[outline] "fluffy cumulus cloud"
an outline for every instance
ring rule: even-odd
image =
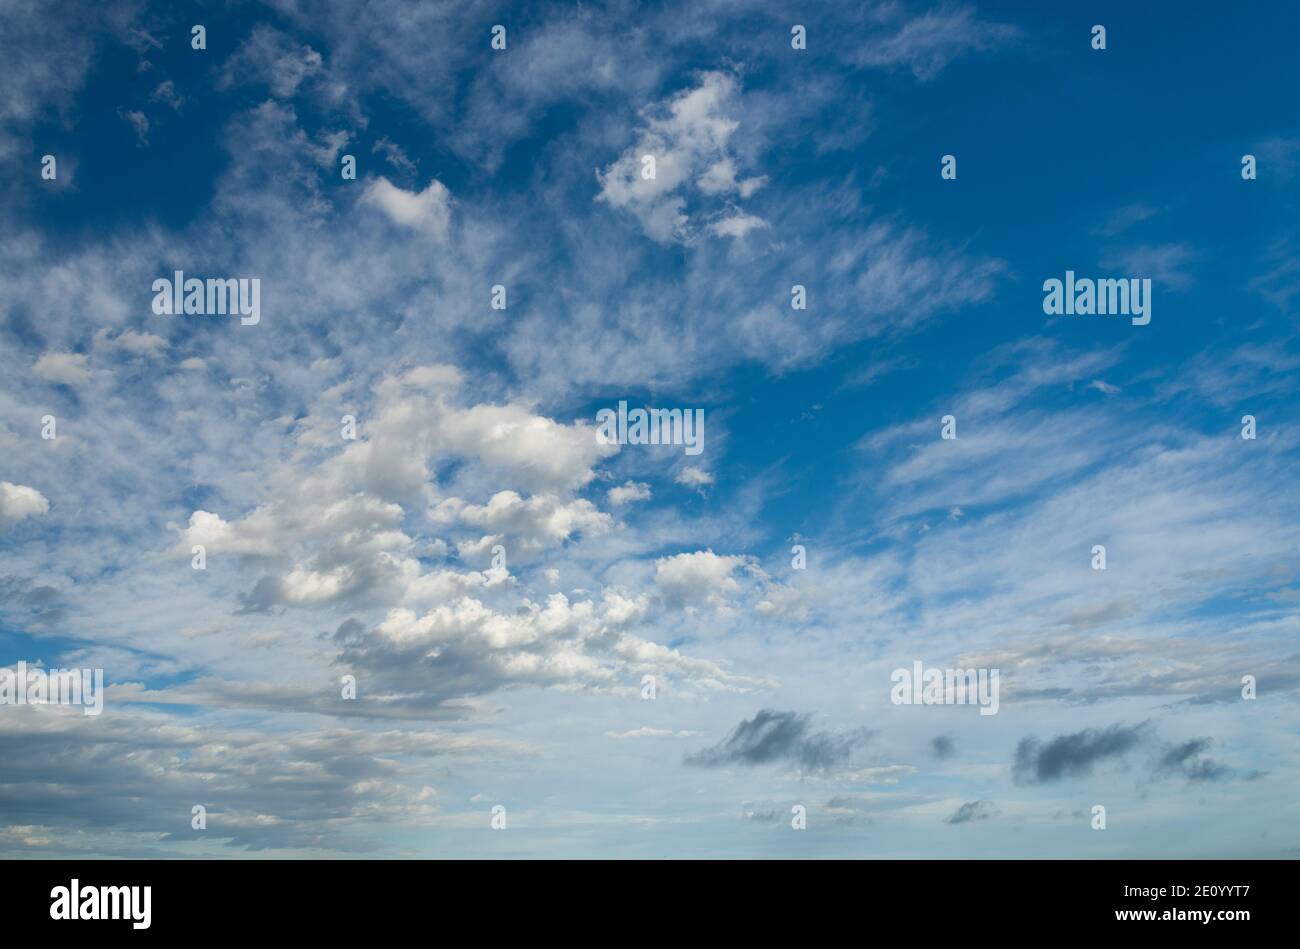
[[[742,200],[756,193],[766,182],[764,175],[740,176],[728,144],[739,123],[733,116],[740,88],[736,77],[726,72],[708,72],[701,76],[697,84],[648,110],[638,139],[615,162],[598,172],[600,201],[635,214],[648,236],[661,243],[690,240],[700,229],[688,213],[701,203],[714,208],[715,218],[709,226],[716,234],[742,238],[749,229],[767,225],[762,219],[735,209],[721,210],[727,200]]]
[[[430,182],[423,190],[416,192],[405,190],[391,183],[386,177],[380,176],[367,185],[360,199],[362,204],[375,208],[396,225],[407,230],[421,233],[441,241],[447,238],[451,219],[451,197],[446,187],[436,180]]]
[[[94,373],[88,366],[87,356],[79,353],[58,352],[43,354],[37,361],[33,369],[34,373],[43,379],[71,386],[82,385],[92,380]]]
[[[713,484],[714,479],[712,474],[698,466],[685,466],[676,474],[675,481],[679,484],[699,490],[703,490]]]
[[[651,496],[651,489],[649,485],[643,482],[629,481],[623,484],[613,487],[607,493],[608,502],[614,506],[620,506],[636,502],[649,500]]]
[[[184,557],[200,546],[207,558],[241,561],[257,580],[240,595],[240,612],[387,608],[372,627],[349,618],[328,638],[336,649],[333,665],[364,675],[370,692],[384,694],[390,708],[421,707],[437,718],[443,705],[465,698],[526,685],[633,695],[645,674],[684,690],[751,691],[763,684],[708,660],[695,658],[632,632],[653,612],[651,597],[608,589],[596,597],[553,593],[541,601],[522,595],[510,567],[518,560],[536,559],[577,540],[599,537],[612,529],[614,519],[588,499],[571,495],[595,477],[594,467],[612,451],[581,424],[565,425],[513,405],[455,405],[464,378],[447,367],[429,366],[386,377],[376,385],[376,409],[353,438],[324,434],[328,423],[305,420],[297,427],[297,449],[256,508],[233,516],[196,509],[180,532],[175,554]],[[701,552],[704,563],[696,578],[670,567],[665,579],[675,603],[682,596],[712,602],[700,585],[721,581],[724,592],[734,589],[725,574],[746,561]],[[503,478],[548,492],[526,495],[512,489],[494,491],[478,504],[458,495],[441,497],[435,469],[454,463],[465,476],[446,485],[467,488]]]
[[[334,637],[341,646],[339,661],[342,666],[379,674],[393,690],[447,699],[525,685],[634,695],[643,675],[657,676],[687,688],[746,692],[762,683],[736,675],[707,660],[693,659],[629,633],[628,627],[640,617],[641,609],[617,596],[572,602],[559,592],[540,604],[525,600],[512,613],[499,612],[468,596],[421,613],[405,608],[394,609],[371,631],[344,625]]]
[[[508,542],[511,549],[530,554],[561,544],[576,533],[597,534],[609,529],[612,518],[585,499],[576,499],[566,503],[551,495],[536,495],[526,500],[514,491],[502,491],[492,496],[485,505],[472,505],[458,498],[449,498],[440,502],[430,514],[435,523],[465,525],[489,532],[477,541],[463,545],[461,550],[481,555],[486,547],[494,546],[499,542]]]
[[[207,556],[244,558],[262,576],[244,598],[245,609],[266,610],[278,605],[316,606],[360,599],[426,599],[432,591],[467,592],[506,574],[425,568],[427,556],[445,554],[450,545],[429,528],[461,534],[455,545],[463,557],[485,564],[499,543],[513,556],[533,556],[576,535],[601,534],[613,520],[588,500],[546,493],[525,497],[513,489],[493,492],[481,505],[457,496],[440,498],[433,469],[450,463],[476,468],[466,487],[499,477],[527,488],[564,492],[580,487],[594,477],[594,465],[612,449],[599,445],[589,427],[562,424],[513,405],[454,406],[445,398],[460,387],[461,375],[444,366],[416,368],[378,383],[377,411],[360,425],[355,438],[324,434],[333,424],[324,420],[304,420],[292,437],[298,451],[263,489],[263,499],[250,510],[229,514],[199,509],[191,513],[176,546],[179,555],[201,546]]]
[[[48,499],[33,487],[2,481],[0,485],[0,527],[9,525],[47,513],[50,507]]]
[[[657,561],[655,571],[655,583],[666,601],[676,607],[723,606],[741,590],[741,580],[735,575],[751,565],[748,559],[740,555],[717,555],[711,549],[686,553],[682,553]]]

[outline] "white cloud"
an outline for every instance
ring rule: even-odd
[[[133,330],[126,330],[111,341],[113,346],[135,355],[150,358],[160,357],[167,348],[167,341],[161,337],[150,333]]]
[[[150,101],[166,104],[174,110],[179,111],[186,99],[177,91],[173,80],[165,80],[158,85],[150,97]]]
[[[1111,252],[1100,259],[1101,266],[1116,271],[1117,276],[1152,279],[1155,288],[1181,291],[1186,289],[1193,283],[1189,268],[1198,258],[1196,251],[1187,244],[1172,243],[1159,245],[1142,245]]]
[[[395,223],[410,230],[423,233],[441,241],[445,240],[449,231],[451,216],[451,196],[447,188],[435,179],[430,182],[422,192],[407,191],[393,184],[383,175],[368,184],[360,199],[361,204],[375,207]]]
[[[514,491],[506,490],[494,494],[486,505],[476,506],[458,498],[449,498],[439,503],[430,513],[433,522],[441,524],[463,524],[492,532],[476,543],[462,546],[462,553],[481,554],[497,543],[506,541],[508,550],[529,554],[560,545],[576,533],[597,534],[609,529],[613,520],[584,498],[565,502],[552,495],[534,495],[526,500]]]
[[[478,458],[487,465],[508,470],[524,486],[532,490],[560,490],[582,487],[594,477],[593,466],[602,458],[617,453],[619,446],[599,444],[593,427],[583,423],[565,425],[532,413],[522,406],[480,404],[469,409],[446,411],[437,430],[441,441],[451,450],[464,456]]]
[[[730,596],[739,593],[740,585],[733,575],[736,570],[748,564],[750,560],[743,556],[719,556],[709,549],[662,558],[656,562],[655,582],[669,605],[679,607],[696,607],[703,606],[720,607],[726,605]]]
[[[47,513],[49,509],[49,502],[40,492],[33,488],[0,480],[0,527],[5,526]]]
[[[714,478],[712,474],[698,467],[688,466],[678,471],[674,478],[676,483],[698,490],[708,487],[714,483]]]
[[[775,585],[768,589],[763,599],[756,604],[755,609],[762,615],[789,619],[802,620],[808,613],[811,597],[803,587]]]
[[[622,732],[606,731],[605,736],[618,739],[649,737],[665,737],[673,735],[672,729],[660,729],[647,726],[644,726],[639,728]]]
[[[405,576],[405,585],[400,599],[404,605],[417,605],[449,601],[468,596],[479,595],[513,585],[515,580],[504,567],[492,567],[483,571],[473,571],[459,572],[447,569],[422,572],[419,562],[413,559],[403,561],[401,565]]]
[[[270,508],[259,508],[233,524],[212,512],[197,510],[191,514],[188,525],[182,532],[178,550],[188,554],[194,545],[203,546],[207,551],[236,555],[272,555],[280,551],[282,543],[287,543],[291,535],[286,530],[287,525],[280,520]]]
[[[710,224],[710,229],[716,234],[738,238],[742,238],[752,230],[768,227],[767,222],[760,218],[740,211],[736,211],[730,215],[719,218]]]
[[[651,496],[651,490],[649,485],[643,482],[634,482],[630,480],[622,485],[611,488],[607,493],[608,502],[615,506],[621,506],[630,503],[648,500]]]
[[[84,354],[65,352],[44,353],[37,361],[34,367],[36,375],[53,382],[74,386],[85,384],[94,377],[94,372],[87,367],[87,358]]]
[[[289,98],[295,95],[304,82],[324,72],[322,56],[310,46],[298,43],[284,33],[271,27],[258,25],[224,65],[218,88],[227,88],[248,82],[264,82],[276,98]]]
[[[419,690],[436,699],[527,684],[573,690],[598,690],[633,696],[639,692],[641,674],[651,673],[700,690],[745,691],[765,683],[729,673],[713,662],[685,657],[677,651],[626,633],[620,627],[642,613],[638,603],[629,615],[627,599],[608,597],[600,606],[588,599],[572,601],[562,593],[553,593],[541,604],[526,599],[512,612],[497,611],[476,599],[464,597],[420,614],[408,608],[393,608],[372,632],[353,630],[343,637],[342,663],[381,674],[396,689]]]
[[[688,730],[677,730],[656,728],[648,726],[644,726],[622,732],[609,731],[605,733],[606,737],[621,739],[653,737],[692,737],[699,736],[700,732]]]
[[[717,71],[702,74],[699,83],[646,111],[646,123],[635,145],[625,150],[618,160],[596,174],[601,187],[597,199],[617,208],[625,208],[638,217],[647,235],[660,243],[690,240],[694,233],[686,207],[690,196],[748,198],[767,181],[761,176],[738,181],[735,161],[728,144],[739,123],[734,117],[739,84],[731,74]],[[714,233],[737,237],[766,223],[759,218],[738,211],[709,227]],[[646,156],[654,156],[654,178],[643,174]]]
[[[254,558],[261,577],[243,596],[244,610],[263,611],[279,606],[319,608],[339,603],[415,605],[509,589],[515,581],[504,568],[462,572],[424,565],[422,559],[446,556],[445,540],[421,535],[418,522],[407,526],[408,511],[428,510],[430,524],[480,532],[457,543],[461,556],[485,556],[496,543],[504,543],[511,557],[527,557],[561,545],[578,534],[595,536],[610,529],[614,521],[589,501],[566,496],[595,477],[594,464],[617,448],[598,444],[593,430],[581,424],[565,425],[515,405],[479,405],[464,409],[451,404],[465,378],[450,366],[430,364],[379,380],[373,410],[363,413],[357,441],[341,440],[336,417],[308,417],[293,425],[296,461],[280,465],[258,485],[263,497],[252,509],[234,518],[214,510],[194,510],[173,553],[189,557],[193,545],[203,545],[209,558]],[[464,485],[515,483],[535,493],[528,497],[511,487],[494,492],[482,506],[453,495],[441,499],[432,468],[453,462]]]
[[[119,109],[118,114],[121,119],[129,124],[136,134],[138,145],[143,146],[148,144],[148,135],[150,128],[150,123],[146,115],[138,110],[127,110]]]
[[[861,65],[877,67],[907,66],[919,80],[928,80],[938,75],[950,61],[966,53],[996,48],[1015,38],[1021,32],[1013,26],[977,20],[971,8],[944,6],[910,19],[898,5],[888,4],[876,11],[876,17],[885,21],[885,29],[854,44],[849,59]]]

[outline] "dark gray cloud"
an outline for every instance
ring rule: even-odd
[[[182,723],[155,713],[106,712],[100,717],[83,716],[78,710],[26,708],[0,717],[0,754],[5,761],[44,761],[42,768],[9,768],[0,773],[0,812],[9,824],[42,829],[37,833],[57,842],[43,854],[56,853],[82,830],[111,827],[132,844],[206,840],[250,851],[302,847],[362,853],[380,845],[378,828],[386,824],[432,825],[438,812],[433,794],[425,790],[422,772],[429,762],[450,758],[519,756],[529,751],[514,742],[423,730],[293,729],[274,734],[189,721]],[[208,809],[208,830],[196,832],[191,825],[191,808],[198,803]],[[0,852],[7,852],[10,843],[0,838]]]
[[[847,762],[856,748],[866,742],[872,733],[864,728],[838,733],[808,731],[811,715],[763,709],[752,719],[744,720],[719,744],[685,756],[686,764],[714,767],[732,764],[754,765],[778,762],[788,762],[809,770],[822,770],[838,766]]]
[[[1257,771],[1244,774],[1205,755],[1212,744],[1210,737],[1199,737],[1173,744],[1162,741],[1148,721],[1132,726],[1114,725],[1104,729],[1090,729],[1057,737],[1046,743],[1032,737],[1024,738],[1017,748],[1012,776],[1019,785],[1053,782],[1067,777],[1085,777],[1098,762],[1120,758],[1141,746],[1150,756],[1150,774],[1152,778],[1181,777],[1192,782],[1212,782],[1243,776],[1252,779],[1261,776]]]
[[[1034,784],[1052,782],[1063,778],[1087,775],[1098,762],[1119,757],[1136,747],[1149,730],[1149,724],[1144,722],[1134,726],[1114,725],[1101,730],[1089,729],[1056,737],[1044,744],[1036,738],[1026,737],[1018,745],[1012,774],[1017,784]]]
[[[931,749],[934,755],[942,760],[951,757],[955,752],[955,743],[951,735],[940,735],[931,740]]]
[[[0,581],[0,605],[32,608],[43,607],[54,601],[58,596],[59,592],[55,587],[38,583],[26,577],[14,576],[1,576]]]
[[[1209,758],[1200,756],[1212,745],[1211,739],[1203,737],[1189,740],[1170,748],[1161,758],[1157,767],[1157,773],[1182,775],[1191,781],[1217,781],[1231,776],[1233,770]]]
[[[66,614],[61,599],[61,591],[56,587],[22,576],[7,575],[0,577],[0,613],[8,614],[35,628],[46,628],[62,621]]]
[[[979,800],[962,804],[955,813],[947,819],[946,823],[957,824],[989,819],[998,813],[996,806],[990,800]]]

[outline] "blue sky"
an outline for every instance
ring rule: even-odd
[[[33,765],[0,774],[0,852],[7,856],[1294,857],[1300,541],[1296,471],[1297,241],[1296,13],[1268,2],[1197,15],[1174,3],[565,4],[289,3],[0,5],[0,51],[9,65],[0,118],[0,663],[104,669],[105,711],[0,705],[0,752]],[[258,278],[261,321],[155,314],[151,285],[177,270],[202,278]],[[1000,670],[1000,710],[893,704],[891,671],[925,666]],[[1042,282],[1065,276],[1151,279],[1153,317],[1045,315]],[[619,404],[704,410],[704,447],[599,444],[596,412]]]

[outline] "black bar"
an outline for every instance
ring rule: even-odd
[[[671,922],[697,918],[701,929],[769,935],[778,927],[832,931],[849,923],[862,935],[885,932],[942,934],[944,942],[964,934],[991,936],[1009,926],[1042,926],[1041,935],[1100,931],[1185,937],[1192,932],[1230,940],[1261,924],[1276,932],[1290,919],[1295,864],[1291,861],[576,861],[13,861],[1,864],[5,926],[9,933],[58,932],[76,924],[81,935],[102,932],[201,937],[283,931],[287,934],[372,937],[395,921],[461,922],[481,937],[519,926],[558,933],[661,934]],[[51,919],[55,887],[69,888],[75,878],[82,896],[92,887],[149,887],[149,928],[136,928],[126,903],[119,920]]]

